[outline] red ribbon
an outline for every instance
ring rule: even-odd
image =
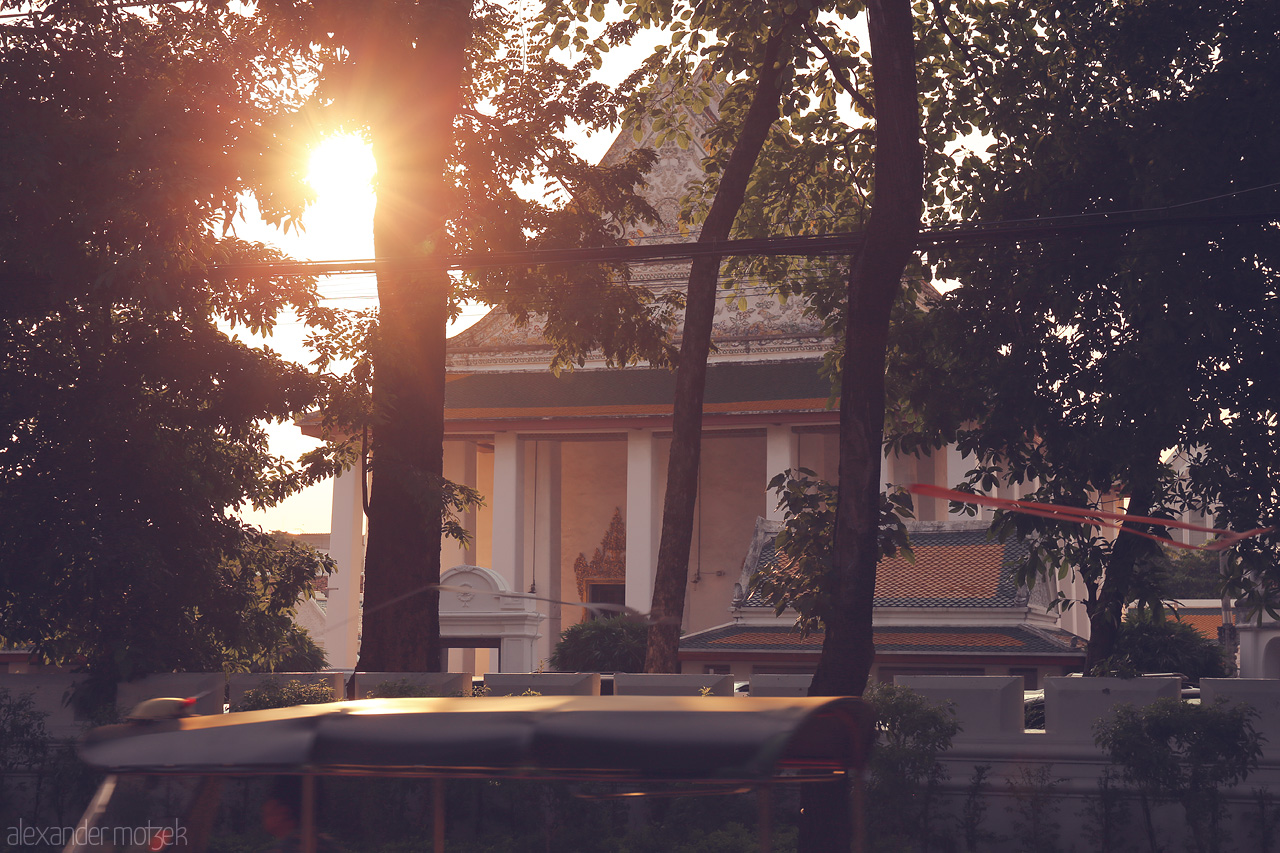
[[[1208,550],[1226,550],[1238,541],[1272,531],[1273,527],[1259,528],[1242,533],[1175,520],[1133,515],[1040,502],[1000,498],[948,489],[930,484],[915,483],[906,487],[908,492],[916,495],[992,507],[1067,522],[1120,530],[1125,523],[1142,523],[1213,534],[1219,538],[1202,546],[1190,545],[1143,531],[1125,527],[1124,532],[1185,549]]]

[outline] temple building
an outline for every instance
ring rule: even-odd
[[[467,551],[446,543],[441,565],[484,567],[468,581],[552,600],[518,600],[523,651],[490,635],[502,617],[501,599],[482,595],[441,602],[451,649],[449,667],[478,673],[534,667],[547,659],[561,631],[587,616],[577,602],[621,602],[643,613],[650,609],[670,444],[675,373],[643,366],[614,369],[599,361],[553,375],[549,368],[554,353],[536,316],[523,326],[499,308],[448,341],[445,476],[485,494],[487,505],[463,520],[475,538]],[[762,562],[781,517],[768,481],[783,470],[804,467],[833,482],[837,475],[837,422],[830,381],[819,370],[830,340],[799,298],[783,301],[763,285],[745,284],[727,293],[716,314],[704,409],[701,470],[691,552],[681,660],[694,671],[800,671],[813,665],[816,638],[789,633],[792,616],[777,617],[747,592],[750,572]],[[922,539],[915,564],[890,562],[877,589],[877,638],[884,637],[884,670],[1026,673],[1029,681],[1077,668],[1083,657],[1078,615],[1049,616],[1042,602],[1012,588],[1005,569],[1014,555],[971,527],[949,533],[946,506],[929,498],[916,504]],[[355,665],[364,534],[358,473],[347,471],[335,484],[330,550],[339,570],[330,580],[324,643],[334,667]],[[673,223],[689,182],[700,178],[703,152],[695,141],[688,149],[661,145],[646,194],[665,222]],[[952,485],[973,465],[951,449],[930,456],[885,459],[882,482]],[[650,263],[634,271],[632,280],[656,290],[684,285],[688,262]],[[623,129],[605,161],[634,146],[653,145],[653,133]],[[708,112],[686,117],[696,129],[715,118]],[[636,239],[688,238],[649,232]]]

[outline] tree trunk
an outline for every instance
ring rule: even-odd
[[[377,278],[380,305],[378,339],[374,349],[372,469],[365,571],[364,619],[358,667],[368,671],[437,671],[442,667],[437,592],[423,588],[439,581],[443,467],[445,344],[450,280],[442,265],[427,272],[380,268]],[[470,0],[439,1],[431,28],[419,34],[415,45],[410,34],[370,23],[377,36],[363,46],[365,67],[373,68],[380,102],[369,120],[379,178],[374,226],[376,257],[419,260],[448,253],[445,167],[453,136],[453,122],[461,101],[461,83],[470,28]]]
[[[1139,529],[1145,532],[1152,531],[1152,525],[1124,523],[1114,544],[1103,575],[1095,606],[1089,611],[1090,635],[1086,651],[1085,674],[1091,673],[1094,667],[1112,655],[1125,606],[1131,599],[1138,562],[1156,547],[1152,541],[1143,537],[1125,534],[1124,529]],[[1130,515],[1145,516],[1150,514],[1155,504],[1155,490],[1149,478],[1135,479],[1131,488],[1126,512]]]
[[[899,293],[902,273],[916,246],[922,207],[922,161],[910,5],[906,0],[872,0],[867,7],[876,97],[875,191],[863,249],[853,263],[848,286],[840,411],[840,483],[834,539],[835,583],[831,613],[825,614],[825,639],[811,695],[859,695],[865,686],[872,662],[872,603],[877,565],[881,467],[885,402],[884,377],[890,311]]]
[[[669,673],[678,671],[678,642],[685,601],[699,470],[704,393],[721,258],[717,257],[696,257],[690,271],[681,348],[677,369],[671,445],[661,533],[651,610],[656,622],[649,628],[645,666],[646,673]],[[698,240],[699,244],[726,240],[743,200],[754,164],[780,111],[782,64],[779,60],[784,44],[794,33],[793,25],[786,24],[770,36],[764,51],[753,98],[738,139],[724,171]]]
[[[899,292],[902,273],[916,245],[923,202],[919,112],[915,76],[910,0],[869,0],[867,7],[875,96],[876,130],[875,187],[864,247],[853,262],[848,285],[840,410],[840,478],[834,537],[834,583],[831,610],[823,615],[826,636],[809,695],[860,695],[866,686],[874,655],[872,612],[877,563],[881,464],[885,405],[884,378],[890,311]],[[801,851],[849,851],[852,843],[847,785],[807,785],[802,793]]]

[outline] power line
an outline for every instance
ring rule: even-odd
[[[860,251],[865,241],[864,231],[817,235],[756,238],[709,242],[483,252],[453,254],[435,262],[421,259],[367,259],[249,263],[216,265],[213,270],[229,277],[252,275],[324,275],[441,270],[457,271],[593,263],[627,263],[688,261],[700,257],[780,256],[813,257],[852,255]],[[1271,222],[1280,219],[1280,212],[1221,213],[1184,216],[1126,216],[1110,213],[1090,214],[1026,222],[965,224],[920,230],[917,247],[966,248],[1049,238],[1098,231],[1131,231],[1160,227]]]
[[[1264,184],[1160,206],[1096,212],[1085,214],[1061,214],[987,222],[977,221],[966,224],[970,227],[1004,225],[1038,224],[1069,220],[1077,220],[1083,217],[1098,217],[1153,214],[1173,211],[1230,198],[1236,198],[1264,190],[1280,188],[1280,182]],[[628,236],[629,240],[636,242],[669,239],[696,239],[702,229],[696,226],[688,226],[683,230],[654,231]],[[846,214],[832,212],[825,214],[774,220],[774,226],[821,222],[847,218]],[[934,227],[940,229],[962,225],[967,223],[938,223]]]

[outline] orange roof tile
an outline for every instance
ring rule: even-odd
[[[1040,628],[1024,624],[1004,626],[875,626],[874,641],[878,653],[942,653],[1050,655],[1082,656],[1086,641],[1062,630]],[[823,642],[823,631],[817,631],[803,637],[791,625],[768,626],[731,624],[688,635],[681,639],[680,648],[684,653],[735,651],[747,653],[786,652],[819,653]]]
[[[901,555],[881,560],[878,567],[874,605],[880,607],[1007,607],[1018,603],[1017,591],[1010,572],[1027,554],[1027,546],[1015,541],[989,541],[985,530],[962,531],[916,532],[911,535],[914,562]],[[761,549],[756,571],[777,566],[778,556],[771,541]],[[746,601],[747,606],[768,606],[757,592],[753,592]]]

